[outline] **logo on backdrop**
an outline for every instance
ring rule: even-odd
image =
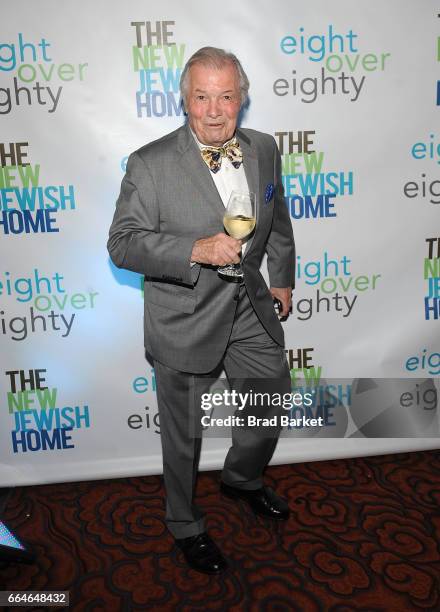
[[[30,143],[24,142],[0,143],[0,231],[5,235],[9,236],[38,233],[56,233],[60,231],[57,225],[57,214],[76,209],[74,185],[40,185],[40,164],[34,164],[30,163],[27,149]]]
[[[433,238],[428,238],[424,241],[427,243],[427,256],[424,260],[424,278],[427,283],[427,293],[424,299],[424,310],[425,320],[440,320],[440,237]]]
[[[428,354],[428,350],[424,348],[419,355],[413,355],[407,358],[404,369],[409,372],[415,372],[422,376],[440,376],[440,352],[433,352]]]
[[[282,158],[282,177],[286,204],[292,218],[297,219],[305,218],[309,219],[337,216],[335,201],[338,196],[354,195],[354,175],[353,171],[339,171],[323,172],[324,152],[315,150],[314,139],[315,131],[276,131],[275,135]]]
[[[64,63],[58,64],[54,63],[52,45],[44,37],[39,41],[28,41],[22,33],[18,33],[18,39],[13,42],[0,42],[0,71],[8,73],[13,77],[8,87],[0,87],[0,114],[8,114],[16,106],[37,105],[41,106],[49,113],[53,113],[57,110],[63,94],[64,85],[59,85],[59,81],[68,82],[76,80],[83,81],[88,63],[76,64]]]
[[[46,276],[38,268],[34,268],[30,276],[18,277],[8,271],[0,273],[0,296],[26,306],[26,310],[19,316],[10,317],[2,299],[2,308],[0,312],[0,333],[14,341],[23,341],[35,333],[54,333],[65,339],[78,324],[78,318],[84,310],[94,309],[97,292],[90,291],[82,293],[78,292],[74,293],[67,292],[64,283],[64,276],[57,272]],[[13,304],[12,312],[17,313],[17,305]]]
[[[132,48],[132,57],[133,69],[139,76],[139,86],[136,95],[136,104],[137,116],[145,118],[183,115],[183,105],[179,90],[180,78],[184,63],[185,44],[177,44],[174,40],[173,28],[175,21],[152,21],[140,22],[131,22],[136,43]]]
[[[273,84],[273,93],[277,96],[293,96],[303,103],[314,103],[320,96],[329,95],[345,96],[350,102],[356,102],[364,91],[366,80],[372,72],[384,72],[389,62],[390,53],[362,53],[358,34],[351,29],[344,33],[339,33],[336,27],[330,24],[324,33],[312,33],[306,32],[304,27],[300,27],[296,35],[288,34],[282,37],[279,43],[281,53],[295,59],[298,55],[302,56],[314,66],[318,66],[320,70],[315,70],[313,75],[305,75],[293,68],[290,74],[276,79]]]
[[[417,198],[421,198],[431,204],[436,205],[440,204],[440,180],[436,179],[427,178],[426,173],[421,173],[420,178],[409,181],[404,185],[403,190],[404,195],[410,199]],[[410,153],[411,157],[415,160],[424,160],[440,164],[440,144],[435,136],[432,132],[427,138],[415,143],[411,146]]]
[[[370,274],[352,275],[352,260],[345,256],[332,258],[326,250],[319,259],[303,262],[301,256],[297,255],[296,270],[296,277],[298,281],[298,288],[302,282],[307,286],[317,289],[312,297],[297,300],[293,307],[295,311],[296,318],[301,321],[310,320],[313,316],[323,313],[334,313],[345,318],[350,316],[363,293],[376,290],[381,274]]]
[[[28,371],[23,370],[5,371],[8,380],[7,405],[8,412],[11,418],[11,449],[13,453],[22,453],[39,451],[66,450],[75,448],[74,439],[74,429],[90,428],[90,413],[88,405],[64,405],[58,401],[58,389],[46,386],[45,369],[32,369]]]
[[[133,430],[148,430],[152,429],[156,434],[160,433],[159,415],[157,411],[153,414],[150,410],[150,405],[145,405],[142,412],[130,414],[127,419],[127,426]],[[139,376],[134,379],[132,385],[132,389],[135,394],[140,394],[142,395],[150,393],[156,394],[156,381],[154,368],[151,368],[149,373],[147,373],[143,376]],[[153,399],[156,403],[156,398]]]
[[[301,418],[314,419],[321,418],[324,426],[334,428],[331,435],[342,438],[347,428],[347,407],[351,406],[352,386],[348,381],[334,381],[330,383],[322,379],[323,367],[314,363],[314,347],[306,348],[289,348],[285,350],[288,363],[291,374],[292,390],[299,392],[303,395],[310,392],[313,399],[310,405],[293,406],[290,410],[289,417],[297,420],[299,424],[294,427],[290,425],[286,429],[303,429]]]

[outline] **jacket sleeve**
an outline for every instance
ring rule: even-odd
[[[273,139],[274,151],[274,207],[272,228],[266,245],[268,273],[271,287],[295,287],[295,270],[296,266],[295,247],[291,221],[284,199],[284,192],[281,173],[281,156],[274,140]]]
[[[190,285],[196,282],[200,266],[196,265],[191,268],[190,262],[192,250],[196,237],[189,234],[175,235],[160,230],[160,200],[150,170],[136,151],[128,159],[126,173],[122,181],[120,194],[117,201],[114,217],[110,228],[107,246],[111,259],[115,265],[147,276]]]

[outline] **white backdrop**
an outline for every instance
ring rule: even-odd
[[[264,2],[260,0],[223,1],[219,15],[208,2],[167,0],[161,3],[60,2],[42,0],[35,4],[18,0],[4,11],[0,44],[0,251],[0,339],[1,345],[0,486],[155,473],[162,470],[153,372],[143,353],[141,276],[115,269],[106,254],[106,240],[127,155],[136,148],[178,127],[183,121],[177,89],[180,64],[202,45],[229,48],[240,58],[251,81],[250,106],[243,115],[242,125],[273,134],[279,143],[283,157],[288,205],[296,238],[298,279],[292,315],[284,325],[289,358],[303,356],[322,378],[439,378],[440,368],[440,208],[438,100],[440,20],[437,3],[390,0],[381,6],[365,1]],[[438,447],[438,437],[398,438],[384,428],[381,438],[365,438],[354,426],[349,405],[339,407],[346,424],[336,438],[285,437],[279,443],[274,463]],[[220,467],[228,441],[211,437],[203,444],[202,469]]]

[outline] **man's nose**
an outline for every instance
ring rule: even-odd
[[[212,98],[209,100],[208,111],[208,115],[212,117],[216,117],[219,116],[220,112],[220,107],[218,102],[216,98]]]

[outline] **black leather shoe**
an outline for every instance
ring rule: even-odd
[[[197,535],[185,538],[175,540],[176,544],[182,551],[187,562],[190,567],[199,572],[210,574],[219,574],[225,571],[228,566],[227,562],[213,541],[205,531]]]
[[[221,482],[220,489],[223,494],[233,499],[240,499],[248,503],[252,510],[257,514],[275,520],[287,520],[289,516],[289,508],[286,500],[276,495],[272,488],[265,486],[256,490],[247,490],[236,488]]]

